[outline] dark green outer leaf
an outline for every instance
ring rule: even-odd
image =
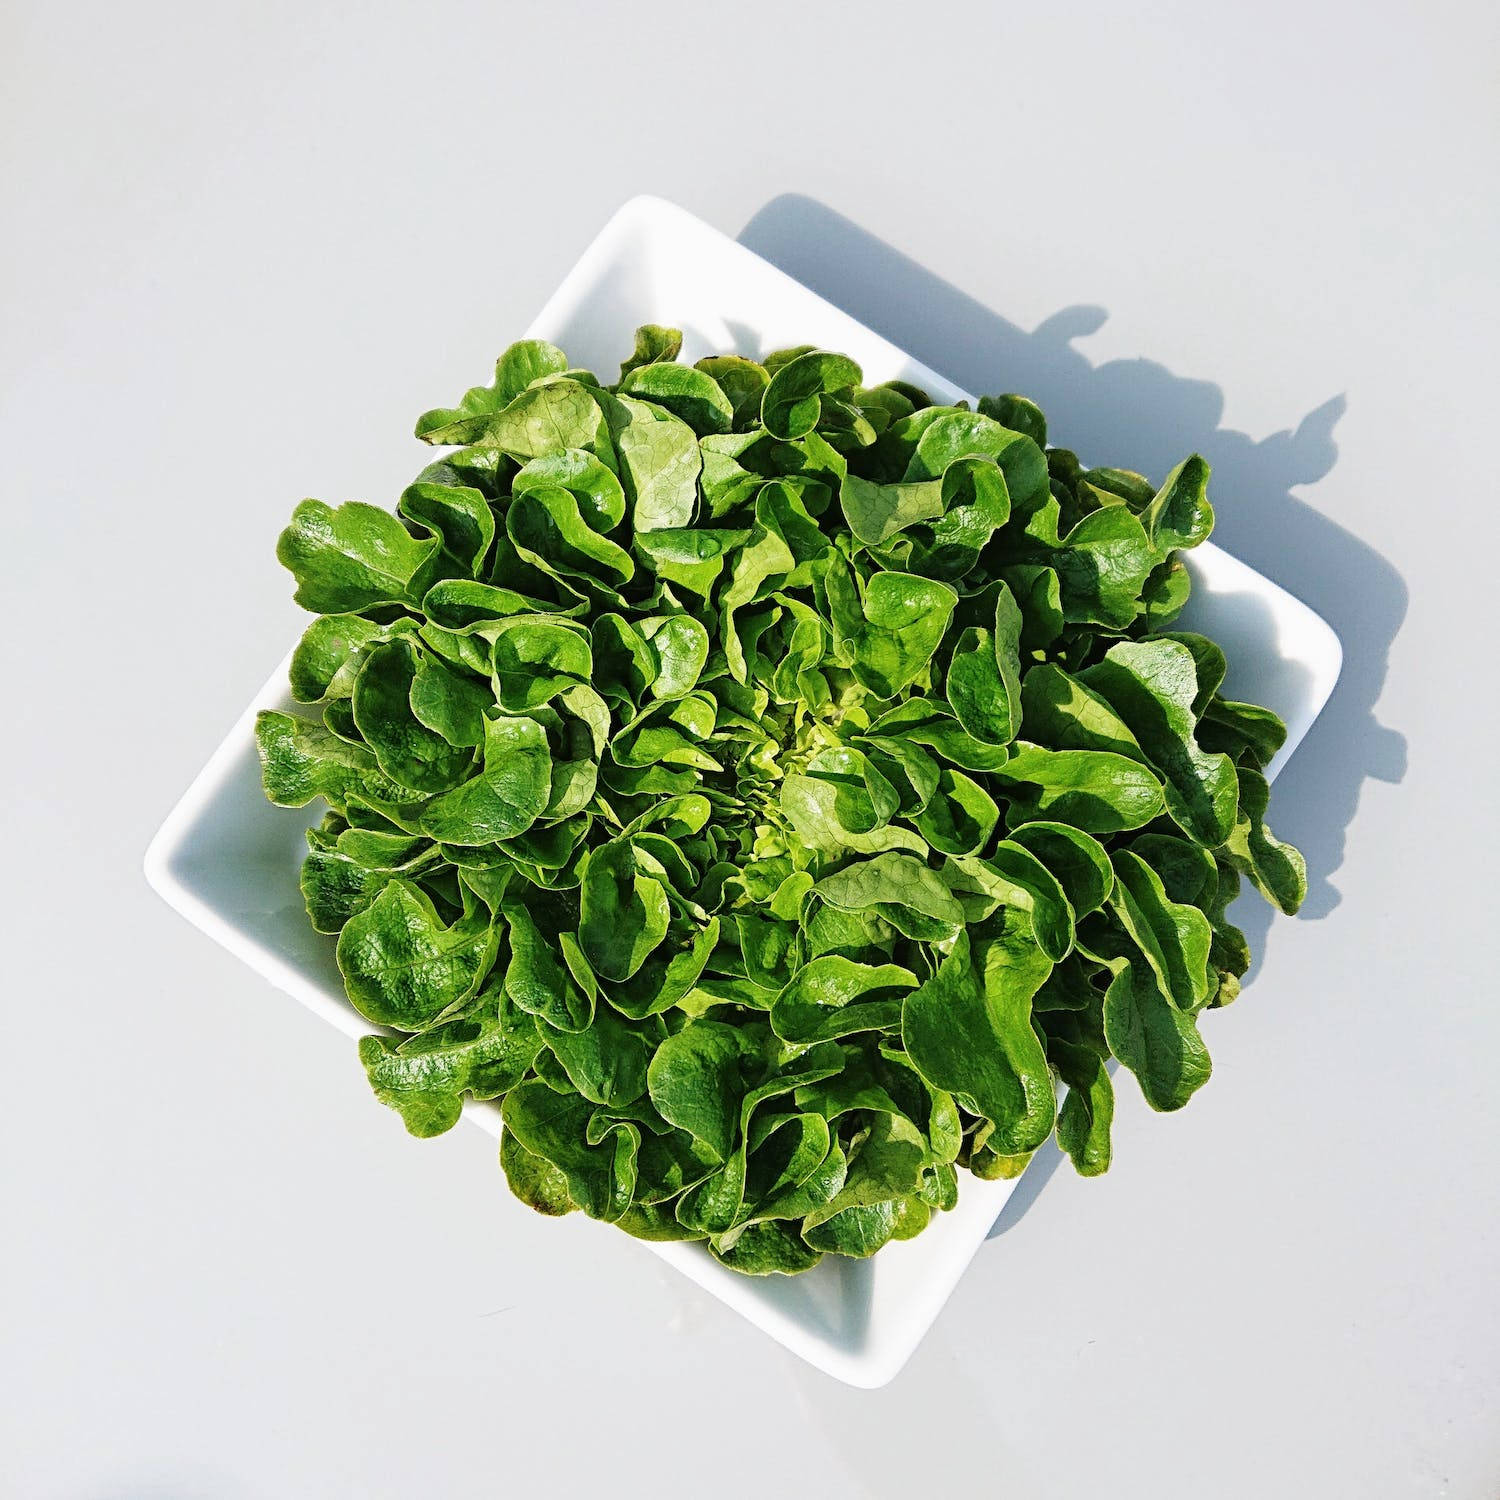
[[[1239,792],[1238,811],[1234,830],[1221,855],[1235,868],[1245,874],[1263,895],[1285,913],[1295,914],[1306,896],[1307,884],[1305,861],[1299,850],[1274,838],[1264,821],[1269,799],[1269,788],[1265,777],[1252,767],[1240,766],[1236,773]]]
[[[1188,1013],[1200,1008],[1210,994],[1210,981],[1207,966],[1211,934],[1208,919],[1196,908],[1170,901],[1157,873],[1141,857],[1126,849],[1117,849],[1110,854],[1116,877],[1110,904],[1166,993],[1180,1009]]]
[[[484,744],[486,711],[492,704],[492,698],[483,685],[467,676],[449,669],[434,657],[423,654],[413,677],[409,692],[410,708],[416,720],[455,747],[477,748]]]
[[[1146,825],[1163,810],[1163,790],[1153,771],[1135,761],[1108,752],[1080,750],[1055,751],[1019,742],[1009,759],[991,774],[1015,787],[1008,817],[1012,827],[1037,819],[1066,823],[1099,836]]]
[[[704,1143],[722,1162],[733,1153],[745,1083],[745,1066],[760,1054],[754,1037],[743,1028],[702,1019],[663,1041],[654,1054],[647,1073],[651,1100],[664,1118]]]
[[[907,850],[926,855],[929,847],[919,835],[898,825],[884,826],[867,833],[857,833],[849,830],[840,817],[836,805],[840,789],[832,782],[816,777],[790,775],[783,780],[780,795],[780,810],[797,834],[809,847],[829,852],[849,851],[864,853],[877,853],[893,850]]]
[[[636,565],[628,552],[590,527],[584,518],[576,496],[570,490],[550,486],[527,490],[514,496],[506,517],[506,529],[519,557],[563,579],[576,579],[612,588],[631,580]]]
[[[651,1055],[651,1041],[611,1012],[600,1009],[584,1030],[560,1029],[541,1023],[541,1035],[580,1094],[594,1103],[612,1106],[627,1105],[646,1092],[647,1064]]]
[[[1002,839],[987,860],[955,860],[955,864],[1002,904],[1028,913],[1034,939],[1044,954],[1054,962],[1064,957],[1073,945],[1074,914],[1062,887],[1049,868],[1022,843]]]
[[[887,852],[851,864],[815,884],[814,893],[830,904],[848,910],[860,910],[872,907],[900,905],[945,923],[963,925],[963,911],[938,875],[913,856],[900,852]]]
[[[601,532],[610,531],[624,519],[626,508],[625,494],[618,476],[592,453],[579,449],[567,449],[562,452],[532,459],[519,470],[512,483],[513,494],[543,488],[562,488],[573,495],[582,517],[591,528]]]
[[[1205,750],[1226,753],[1238,761],[1248,753],[1261,768],[1265,767],[1286,742],[1286,725],[1273,711],[1257,705],[1227,700],[1215,694],[1204,710],[1197,732],[1199,743]]]
[[[354,914],[365,909],[391,879],[390,871],[371,871],[346,858],[312,850],[303,863],[298,881],[313,930],[335,936]]]
[[[1161,1112],[1181,1108],[1210,1075],[1212,1065],[1193,1016],[1182,1012],[1168,999],[1148,964],[1140,958],[1111,960],[1114,975],[1103,1002],[1105,1031],[1112,1053],[1135,1075],[1148,1105]]]
[[[473,487],[419,481],[406,489],[398,502],[398,512],[435,536],[456,564],[471,574],[481,570],[495,533],[494,516],[484,495]]]
[[[427,893],[405,879],[392,879],[365,910],[351,917],[340,934],[336,956],[351,1001],[369,1021],[410,1032],[420,1031],[475,992],[494,958],[496,938],[487,911],[470,911],[451,926],[444,925]]]
[[[1094,1176],[1107,1172],[1111,1159],[1110,1133],[1114,1108],[1113,1086],[1103,1057],[1089,1048],[1058,1040],[1048,1040],[1047,1054],[1068,1091],[1059,1109],[1056,1126],[1058,1143],[1069,1156],[1080,1175]]]
[[[416,436],[425,441],[440,444],[472,442],[483,433],[490,417],[510,403],[535,380],[561,374],[569,368],[566,355],[554,346],[539,340],[527,340],[511,345],[497,361],[493,386],[471,388],[457,408],[430,411],[417,420]]]
[[[847,1034],[848,1012],[875,1008],[866,996],[913,988],[917,982],[912,973],[896,965],[873,965],[853,962],[841,956],[818,957],[800,968],[775,998],[770,1011],[771,1028],[784,1040],[803,1044]],[[881,1026],[888,1023],[884,1013],[876,1019]],[[894,1017],[899,1025],[899,1002]]]
[[[875,546],[920,521],[939,519],[944,512],[941,480],[935,479],[911,483],[879,484],[848,473],[842,481],[840,492],[842,511],[852,533],[867,546]]]
[[[382,774],[370,749],[352,744],[320,725],[276,711],[262,711],[256,718],[257,745],[262,765],[264,790],[269,801],[279,806],[302,807],[319,795],[340,804],[356,793],[400,802],[412,795]]]
[[[797,1274],[810,1269],[822,1259],[822,1253],[809,1247],[793,1230],[778,1222],[767,1222],[749,1226],[727,1250],[712,1249],[715,1259],[729,1268],[747,1275]]]
[[[862,599],[855,596],[853,583],[838,568],[828,574],[835,652],[847,656],[855,678],[873,695],[887,700],[909,685],[924,669],[945,633],[957,600],[956,592],[944,583],[903,574],[877,573],[866,586]]]
[[[628,1123],[611,1126],[598,1143],[588,1138],[594,1107],[576,1094],[559,1094],[541,1081],[521,1083],[507,1094],[501,1107],[505,1126],[528,1152],[552,1164],[566,1179],[569,1197],[591,1217],[615,1222],[628,1210],[634,1193],[639,1130]]]
[[[557,378],[526,389],[487,421],[482,432],[472,440],[496,447],[523,464],[532,459],[576,449],[588,450],[607,462],[613,457],[607,423],[594,390],[574,379]]]
[[[1148,864],[1157,875],[1169,900],[1199,908],[1207,914],[1217,892],[1218,872],[1213,854],[1190,840],[1173,834],[1146,833],[1134,837],[1128,844],[1128,850]]]
[[[578,1209],[569,1194],[567,1176],[549,1161],[527,1150],[511,1130],[505,1130],[502,1135],[499,1153],[500,1162],[510,1188],[517,1198],[538,1212],[550,1216],[560,1216]]]
[[[384,1037],[367,1036],[359,1042],[359,1056],[378,1100],[399,1111],[409,1133],[423,1138],[443,1133],[459,1120],[465,1095],[484,1100],[504,1094],[523,1079],[542,1044],[530,1017],[513,1009],[497,989],[482,997],[476,1010],[397,1044]]]
[[[1009,841],[1026,849],[1041,862],[1058,881],[1075,916],[1080,918],[1102,906],[1113,886],[1114,875],[1109,856],[1101,844],[1089,834],[1065,824],[1037,821],[1022,825],[1011,833]]]
[[[775,369],[762,399],[761,419],[766,429],[776,437],[787,439],[799,438],[813,430],[822,414],[821,397],[860,384],[860,367],[847,357],[814,350],[798,355]],[[765,366],[772,368],[769,357]]]
[[[1161,773],[1169,813],[1189,834],[1210,847],[1224,843],[1233,831],[1238,794],[1234,768],[1227,756],[1206,754],[1195,744],[1192,708],[1197,689],[1193,658],[1185,646],[1170,640],[1122,642],[1112,647],[1101,662],[1079,674],[1081,682],[1104,698],[1132,732],[1146,760]]]
[[[764,367],[755,361],[736,355],[709,356],[698,361],[695,368],[711,376],[731,402],[736,428],[743,428],[758,419],[763,394],[770,379]]]
[[[1191,709],[1194,719],[1199,721],[1216,694],[1228,670],[1227,658],[1218,644],[1198,633],[1186,631],[1161,632],[1158,638],[1173,641],[1185,647],[1193,657],[1196,689]]]
[[[665,885],[643,867],[634,842],[620,838],[591,852],[583,875],[579,935],[582,948],[594,970],[607,980],[629,980],[666,936],[670,917]]]
[[[1006,428],[1025,434],[1040,448],[1045,448],[1047,429],[1045,416],[1037,405],[1023,395],[981,396],[977,408],[980,413],[991,417]]]
[[[925,424],[904,477],[908,481],[942,476],[951,465],[962,458],[977,457],[994,460],[1003,472],[1012,504],[1028,508],[1037,496],[1046,494],[1046,463],[1038,446],[1025,434],[1008,429],[983,414],[958,411],[939,412]]]
[[[970,735],[938,705],[929,700],[911,699],[881,715],[871,729],[872,736],[880,738],[893,737],[932,749],[943,759],[967,771],[989,771],[1003,765],[1008,757],[1004,747],[982,742]]]
[[[304,633],[291,659],[289,677],[293,697],[300,703],[317,703],[330,696],[346,696],[352,686],[353,675],[369,646],[384,636],[384,627],[355,614],[331,614],[315,619]]]
[[[626,1016],[637,1020],[669,1010],[680,1002],[697,983],[718,941],[720,930],[720,918],[712,916],[704,928],[694,934],[689,945],[671,953],[669,939],[649,957],[629,980],[610,984],[605,993],[609,1003]]]
[[[304,500],[294,511],[292,521],[278,541],[277,557],[299,580],[295,600],[304,608],[322,615],[358,611],[375,604],[407,601],[413,584],[438,548],[437,540],[414,540],[391,513],[355,500],[333,509],[317,500]]]
[[[449,844],[468,846],[487,844],[517,835],[529,828],[546,806],[551,783],[552,764],[544,730],[533,718],[502,717],[486,721],[482,771],[479,775],[431,801],[421,813],[420,826],[428,836]]]
[[[1045,1054],[1030,1022],[1031,999],[1052,968],[1021,918],[972,956],[968,931],[962,932],[932,978],[906,998],[901,1031],[907,1054],[929,1084],[967,1100],[975,1111],[994,1123],[995,1148],[1007,1154],[1031,1151],[1051,1134],[1057,1105]]]
[[[577,983],[577,970],[570,962],[566,967],[551,947],[525,905],[518,901],[502,907],[509,932],[510,958],[504,978],[505,992],[517,1006],[548,1024],[547,1036],[558,1030],[581,1032],[591,1024],[594,1014],[595,990],[591,983]],[[564,946],[563,959],[569,957]]]
[[[1138,612],[1141,592],[1156,560],[1141,522],[1123,506],[1114,506],[1087,514],[1062,538],[1057,548],[1038,553],[1035,557],[1058,573],[1063,618],[1067,623],[1100,625],[1120,630],[1130,625]]]
[[[700,436],[729,432],[734,420],[734,407],[713,377],[702,370],[673,363],[650,363],[632,370],[622,381],[620,392],[661,406],[686,423]]]
[[[667,412],[644,402],[622,398],[615,400],[611,420],[622,480],[635,533],[689,527],[692,523],[697,502],[697,480],[703,463],[693,429]]]
[[[1039,663],[1027,673],[1021,688],[1024,733],[1029,739],[1054,749],[1107,751],[1144,762],[1145,757],[1126,723],[1104,698],[1055,663]]]
[[[914,819],[917,829],[934,850],[953,856],[974,854],[987,845],[999,819],[999,810],[995,802],[979,783],[962,772],[943,769],[935,793]]]
[[[675,361],[680,353],[682,344],[682,334],[680,330],[647,323],[636,329],[633,353],[620,366],[620,375],[622,382],[638,367],[660,361]]]
[[[1161,488],[1142,512],[1142,519],[1153,547],[1160,555],[1179,548],[1191,548],[1206,540],[1213,527],[1213,511],[1206,498],[1209,465],[1198,455],[1194,454],[1175,467],[1168,475]]]
[[[458,748],[419,720],[411,708],[413,687],[422,658],[408,637],[375,646],[369,651],[353,685],[352,708],[354,723],[374,754],[382,771],[393,780],[420,793],[438,793],[451,788],[464,778],[474,760],[472,748]]]

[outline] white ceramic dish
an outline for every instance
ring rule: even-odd
[[[607,372],[628,352],[634,327],[649,321],[682,328],[684,360],[731,349],[752,355],[811,341],[859,360],[869,383],[900,377],[950,402],[967,394],[732,240],[668,202],[642,196],[615,214],[526,332],[564,346],[576,363]],[[253,717],[260,708],[290,706],[283,661],[164,823],[145,856],[146,877],[169,904],[275,984],[354,1038],[370,1029],[346,1001],[333,958],[334,941],[310,930],[296,885],[305,827],[320,814],[274,809],[263,798],[253,737]],[[814,1271],[793,1279],[750,1279],[726,1271],[695,1245],[667,1244],[646,1246],[811,1364],[852,1385],[874,1388],[890,1380],[916,1348],[984,1239],[1015,1184],[963,1179],[958,1207],[910,1243],[892,1243],[867,1263],[828,1257]],[[1194,621],[1227,648],[1233,695],[1272,706],[1287,720],[1288,738],[1272,773],[1300,742],[1332,691],[1340,669],[1341,647],[1330,627],[1299,600],[1210,544],[1188,555],[1194,579]],[[467,1117],[498,1137],[500,1116],[492,1105],[472,1105]],[[601,1254],[638,1243],[600,1226]],[[372,1128],[391,1125],[372,1108]],[[497,347],[515,336],[496,329]]]

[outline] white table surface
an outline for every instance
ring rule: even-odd
[[[0,1493],[30,1500],[218,1500],[497,1494],[754,1495],[770,1484],[836,1500],[944,1487],[1037,1499],[1494,1498],[1500,1489],[1500,997],[1485,929],[1494,930],[1497,313],[1500,25],[1492,5],[865,6],[89,4],[10,3],[0,44],[0,419],[5,677],[0,1290]],[[854,1392],[808,1370],[644,1253],[513,1205],[479,1131],[418,1143],[371,1100],[347,1042],[171,915],[138,874],[147,837],[300,625],[272,541],[298,497],[391,499],[421,461],[410,421],[480,377],[619,201],[642,190],[671,197],[735,234],[964,385],[1039,397],[1060,441],[1156,473],[1194,446],[1214,461],[1221,542],[1313,604],[1344,637],[1345,681],[1275,790],[1273,824],[1307,851],[1314,882],[1303,920],[1271,923],[1254,986],[1206,1025],[1216,1076],[1183,1116],[1155,1117],[1125,1087],[1109,1178],[1022,1191],[908,1371],[883,1392]]]

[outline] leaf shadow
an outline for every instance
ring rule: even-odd
[[[1346,834],[1366,779],[1399,784],[1407,770],[1407,740],[1375,715],[1392,643],[1406,615],[1409,592],[1397,568],[1371,546],[1293,492],[1326,477],[1338,459],[1334,431],[1347,406],[1343,394],[1333,395],[1288,428],[1258,439],[1223,425],[1224,392],[1210,380],[1180,375],[1145,357],[1092,363],[1074,344],[1104,326],[1105,308],[1083,303],[1063,308],[1029,331],[1011,322],[822,203],[804,195],[784,193],[759,208],[738,236],[741,243],[970,392],[1025,392],[1053,416],[1056,435],[1088,460],[1133,468],[1159,480],[1182,456],[1197,450],[1212,464],[1217,543],[1318,611],[1339,635],[1344,651],[1343,675],[1316,725],[1276,781],[1272,826],[1305,852],[1310,888],[1301,915],[1316,920],[1329,915],[1342,899],[1332,879],[1343,862]],[[1051,1147],[1034,1162],[991,1232],[1002,1233],[1027,1211],[1061,1158]],[[1271,921],[1270,907],[1252,896],[1233,908],[1257,955],[1264,952]]]

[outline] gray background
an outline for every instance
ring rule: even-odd
[[[1500,1494],[1500,1166],[1493,916],[1497,166],[1497,11],[1490,5],[582,5],[10,4],[0,47],[0,442],[4,479],[3,988],[0,1489],[26,1500],[569,1493],[896,1496],[923,1485],[1033,1497],[1475,1497]],[[1304,920],[1271,924],[1253,988],[1207,1026],[1216,1077],[1183,1117],[1154,1117],[1126,1089],[1110,1177],[1023,1190],[908,1370],[884,1392],[851,1392],[810,1371],[640,1250],[532,1217],[506,1199],[487,1137],[467,1129],[421,1144],[371,1101],[346,1041],[185,925],[145,890],[138,858],[156,825],[300,626],[271,543],[297,497],[391,499],[421,460],[410,421],[482,375],[620,201],[641,190],[671,197],[760,250],[970,389],[1025,389],[1046,404],[1062,442],[1156,474],[1194,446],[1212,459],[1222,542],[1321,610],[1345,640],[1345,681],[1275,791],[1275,827],[1307,849],[1314,881]]]

